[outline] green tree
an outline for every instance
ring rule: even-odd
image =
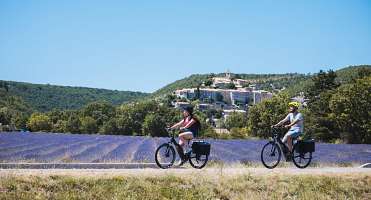
[[[234,83],[228,83],[227,85],[226,83],[226,88],[229,89],[236,89],[236,87]]]
[[[115,107],[110,104],[111,103],[103,102],[94,102],[85,106],[81,111],[83,117],[91,117],[95,120],[98,127],[102,125],[103,125],[104,122],[107,121],[115,115]]]
[[[66,132],[67,128],[67,121],[63,120],[58,120],[57,122],[53,124],[52,131],[53,132],[58,133],[62,133]]]
[[[157,137],[167,136],[167,133],[165,129],[166,125],[164,118],[159,115],[151,113],[146,115],[143,125],[143,129],[142,131],[143,135],[148,135],[152,136]]]
[[[210,79],[207,79],[204,83],[204,85],[208,87],[212,85],[213,84],[213,80],[209,78]]]
[[[58,110],[54,109],[51,111],[46,113],[52,122],[54,124],[58,122],[59,120],[63,119],[63,111]]]
[[[105,134],[118,134],[117,121],[119,119],[115,118],[112,118],[107,121],[105,121],[99,130],[100,133]]]
[[[249,135],[254,136],[265,138],[270,137],[270,127],[275,124],[281,120],[286,116],[288,112],[288,108],[287,106],[290,99],[286,94],[282,93],[281,94],[270,99],[267,99],[258,104],[255,105],[250,108],[248,114],[248,129]]]
[[[245,113],[233,112],[226,120],[225,124],[227,129],[230,130],[233,128],[239,128],[246,127],[247,125],[247,118]]]
[[[27,124],[27,127],[32,131],[41,131],[50,132],[52,128],[52,123],[50,119],[47,115],[40,113],[36,113],[32,114]]]
[[[23,130],[27,129],[27,124],[28,118],[29,116],[27,114],[19,112],[15,112],[13,115],[11,124],[13,124],[17,127],[15,128],[21,129],[25,129]]]
[[[333,94],[330,101],[330,109],[332,110],[331,117],[339,128],[341,133],[341,139],[348,143],[364,143],[371,144],[371,110],[370,112],[371,104],[371,76],[361,79],[357,80],[355,84],[347,84],[343,85],[336,90],[336,93]]]
[[[83,133],[98,133],[98,128],[97,121],[93,118],[89,116],[85,117],[84,117],[80,119],[81,123],[80,127],[80,131]]]
[[[364,67],[359,69],[357,75],[358,75],[358,79],[362,79],[366,77],[370,77],[371,75],[371,68],[370,66],[368,67]]]
[[[306,115],[306,133],[311,136],[321,141],[331,141],[335,140],[339,138],[339,132],[334,122],[330,116],[331,112],[329,105],[330,100],[335,90],[339,86],[336,82],[336,74],[331,70],[327,72],[321,71],[316,75],[312,78],[313,83],[309,87],[306,93],[309,99],[308,106],[308,115]]]
[[[134,126],[135,128],[136,124],[133,119],[128,116],[122,116],[116,119],[117,133],[117,134],[122,135],[136,135],[134,131]]]
[[[2,123],[4,125],[9,125],[11,122],[11,120],[13,116],[13,110],[7,107],[3,107],[1,108],[0,109],[0,123]]]
[[[131,128],[132,128],[132,134],[140,135],[142,132],[142,125],[147,114],[151,112],[156,112],[158,108],[158,103],[155,101],[143,101],[145,102],[140,102],[132,105],[127,109],[128,111],[127,113],[123,113],[125,114],[121,117],[128,117],[132,120],[133,124]]]
[[[164,104],[167,106],[171,107],[172,106],[172,102],[175,101],[176,97],[175,95],[169,94],[167,95],[166,96],[162,102]]]
[[[80,127],[81,123],[79,119],[79,118],[76,113],[74,113],[70,112],[70,115],[67,120],[66,124],[66,128],[65,132],[76,133],[80,133]]]
[[[307,90],[307,95],[305,95],[309,97],[309,103],[316,101],[321,98],[321,93],[326,92],[326,91],[336,89],[339,85],[336,81],[336,74],[334,71],[330,70],[327,72],[320,70],[321,71],[312,78],[312,83]]]

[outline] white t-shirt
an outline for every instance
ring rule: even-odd
[[[294,122],[295,120],[299,120],[296,124],[291,127],[290,130],[298,130],[298,128],[300,132],[303,132],[304,128],[304,125],[303,120],[304,122],[303,115],[300,113],[296,113],[294,116],[294,113],[289,113],[284,120],[285,121],[290,121],[290,123]]]

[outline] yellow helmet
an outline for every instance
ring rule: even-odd
[[[290,107],[294,107],[299,108],[300,104],[297,102],[291,102],[287,105]]]

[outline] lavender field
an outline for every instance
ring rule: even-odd
[[[11,133],[0,133],[0,162],[51,162],[56,163],[75,162],[96,163],[94,162],[131,163],[138,162],[153,163],[155,149],[164,142],[168,141],[168,138],[160,138],[121,136],[95,135],[73,134],[41,133],[29,133],[13,132]],[[220,140],[208,139],[212,146],[210,160],[229,163],[240,162],[260,162],[260,150],[267,140]],[[371,162],[371,145],[359,144],[354,145],[346,144],[333,144],[317,143],[313,161],[317,163],[362,163]]]

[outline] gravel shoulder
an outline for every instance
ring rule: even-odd
[[[314,175],[329,176],[364,175],[371,176],[371,168],[365,168],[342,167],[338,168],[333,167],[325,168],[309,168],[305,169],[289,168],[278,168],[271,170],[263,168],[224,168],[221,167],[217,168],[208,168],[200,170],[187,168],[167,169],[155,169],[151,168],[139,169],[0,169],[0,177],[9,176],[62,176],[85,177],[103,177],[126,176],[140,176],[151,177],[172,175],[175,176],[229,176],[252,175],[256,176],[285,175]]]

